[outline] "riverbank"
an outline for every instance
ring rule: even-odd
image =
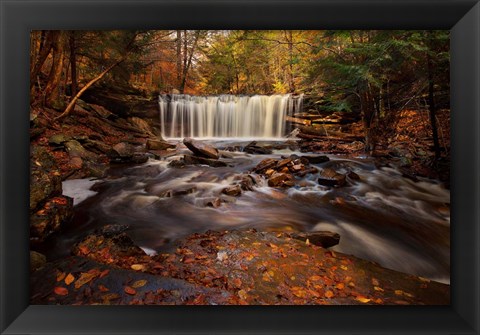
[[[80,234],[73,250],[74,256],[42,264],[32,275],[32,303],[90,304],[94,303],[137,304],[187,303],[200,304],[449,304],[449,286],[425,279],[386,269],[376,264],[322,248],[312,243],[291,238],[286,232],[256,231],[241,229],[187,235],[175,242],[178,248],[150,257],[127,235],[132,232],[127,230],[120,233],[94,234],[80,242]],[[56,112],[52,110],[34,110],[31,131],[32,147],[31,156],[33,181],[31,195],[32,232],[31,239],[33,250],[51,237],[60,234],[72,224],[73,200],[62,194],[61,181],[82,178],[123,178],[114,171],[130,171],[126,167],[144,163],[149,160],[168,163],[170,169],[183,173],[199,166],[203,169],[227,169],[239,151],[244,155],[267,155],[276,147],[252,144],[237,147],[223,147],[215,158],[191,151],[180,143],[174,144],[161,140],[156,120],[138,116],[113,114],[102,106],[80,101],[73,115],[76,120],[65,119],[62,125],[49,122]],[[288,154],[264,163],[262,168],[258,167],[261,157],[245,166],[244,177],[228,183],[201,205],[213,209],[233,203],[242,192],[252,192],[259,177],[280,197],[285,194],[284,190],[294,186],[309,174],[319,185],[322,178],[325,188],[355,184],[355,172],[317,168],[320,161],[316,163]],[[353,156],[363,154],[361,143],[346,144],[341,142],[305,139],[282,144],[284,148],[299,150],[322,157],[324,153],[338,152],[342,145]],[[149,192],[168,201],[197,192],[198,188],[172,188],[156,182]],[[154,176],[163,170],[154,164],[147,164],[128,172]],[[333,209],[349,200],[346,195],[329,199]],[[392,164],[397,167],[395,159],[388,159],[383,165]],[[135,209],[146,203],[133,203]],[[81,224],[78,213],[74,224]],[[273,269],[286,268],[281,274]],[[174,173],[170,178],[178,178]],[[204,183],[210,180],[197,180]]]

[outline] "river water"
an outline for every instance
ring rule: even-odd
[[[244,191],[240,197],[228,197],[221,194],[222,189],[233,183],[267,157],[278,158],[292,154],[307,155],[286,148],[274,151],[271,155],[252,155],[241,152],[226,152],[228,167],[189,166],[180,169],[167,167],[170,161],[177,159],[189,151],[179,145],[178,154],[159,160],[152,160],[140,166],[118,168],[111,171],[110,176],[102,180],[74,180],[64,182],[64,194],[73,196],[76,202],[74,222],[60,235],[50,240],[49,257],[58,257],[67,254],[75,241],[97,228],[107,224],[127,224],[131,227],[128,233],[140,247],[149,253],[156,253],[170,250],[175,247],[175,240],[196,232],[200,233],[210,229],[217,230],[250,228],[273,231],[334,231],[341,235],[340,243],[332,249],[374,261],[385,267],[449,283],[450,273],[450,192],[441,183],[430,180],[413,181],[404,177],[394,168],[377,168],[369,158],[348,158],[330,155],[330,161],[315,165],[319,168],[331,167],[340,172],[355,171],[360,177],[360,181],[350,181],[347,186],[339,188],[321,186],[317,182],[318,175],[308,175],[297,182],[295,187],[284,189],[268,187],[267,183],[260,175],[253,191]],[[206,206],[207,202],[221,196],[224,202],[217,208]],[[211,143],[219,147],[229,146],[233,143],[218,140]]]

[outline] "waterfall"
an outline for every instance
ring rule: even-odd
[[[185,137],[206,138],[280,138],[286,135],[285,117],[291,115],[301,110],[303,95],[296,96],[289,94],[279,95],[269,95],[240,96],[232,95],[204,96],[196,96],[180,94],[167,94],[159,96],[160,119],[162,135],[167,138],[181,138]]]

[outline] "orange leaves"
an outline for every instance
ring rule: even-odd
[[[241,299],[246,300],[248,296],[246,291],[244,290],[239,290],[237,294],[238,294],[238,295]]]
[[[133,264],[132,266],[131,264],[131,269],[137,271],[146,271],[146,266],[142,264]]]
[[[68,289],[67,289],[63,287],[55,287],[54,289],[54,293],[61,296],[64,296],[68,294]]]
[[[101,285],[98,285],[98,289],[102,292],[108,292],[109,290],[108,288],[103,285],[99,284]]]
[[[334,297],[334,293],[330,290],[326,291],[324,295],[325,295],[326,298],[330,298],[329,299]]]
[[[396,295],[402,296],[406,296],[410,298],[414,298],[414,296],[412,294],[405,292],[401,290],[396,290],[394,291]]]
[[[129,286],[125,286],[124,288],[124,292],[127,294],[131,295],[135,295],[136,294],[136,290],[133,288]]]
[[[269,271],[265,271],[262,276],[262,280],[265,281],[269,282],[273,281],[275,273],[271,270],[267,270]]]
[[[291,288],[292,294],[299,298],[307,298],[308,295],[306,290],[303,287],[295,286]]]
[[[243,284],[241,279],[239,278],[233,278],[235,279],[231,280],[232,287],[236,288],[240,288],[242,285]]]
[[[102,278],[109,274],[109,270],[107,269],[103,271],[102,271],[99,276],[99,278]]]
[[[88,283],[99,274],[97,273],[90,273],[86,272],[88,273],[81,273],[81,275],[79,279],[75,282],[75,288],[78,289],[84,285],[84,284]]]
[[[345,286],[344,283],[339,283],[335,285],[335,288],[339,290],[343,290]]]
[[[380,284],[378,280],[376,278],[372,277],[371,280],[372,285],[377,286],[381,285]]]
[[[309,278],[310,281],[315,281],[313,282],[317,281],[320,281],[321,279],[321,277],[317,275],[314,275],[310,277]]]
[[[84,245],[80,245],[82,246],[78,246],[80,247],[78,248],[81,254],[86,255],[90,253],[90,251],[88,247]]]
[[[66,278],[66,273],[64,272],[58,272],[57,275],[57,279],[56,277],[57,282],[59,282],[63,280],[64,280],[65,276]]]
[[[354,299],[356,300],[363,303],[367,303],[371,301],[371,299],[367,298],[364,296],[358,295],[360,296],[358,296]]]
[[[62,197],[54,197],[52,201],[56,204],[63,205],[67,205],[67,199]]]
[[[66,285],[70,285],[75,279],[75,278],[70,272],[66,277],[64,281]]]

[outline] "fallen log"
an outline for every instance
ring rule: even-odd
[[[363,140],[363,138],[356,136],[341,137],[327,136],[312,135],[301,133],[300,133],[296,136],[303,139],[314,140],[332,141],[337,142],[342,142],[346,143],[350,142]]]
[[[286,121],[287,121],[298,124],[306,125],[310,126],[312,121],[296,117],[286,116]]]

